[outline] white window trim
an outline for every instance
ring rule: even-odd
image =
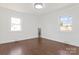
[[[11,31],[21,31],[22,30],[21,25],[21,19],[20,18],[12,17],[11,18]],[[18,24],[12,23],[12,18],[19,19],[20,21],[20,23]],[[13,26],[17,26],[17,25],[20,26],[20,29],[12,29]],[[16,28],[17,27],[15,27],[15,28]]]

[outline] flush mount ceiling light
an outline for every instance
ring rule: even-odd
[[[34,8],[39,9],[40,9],[44,8],[44,4],[42,3],[34,3],[33,7],[34,5]]]

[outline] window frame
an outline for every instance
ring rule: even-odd
[[[16,17],[11,17],[11,28],[10,29],[12,32],[17,31],[21,31],[22,30],[21,25],[21,19]],[[18,19],[20,23],[19,24],[13,23],[12,24],[12,19],[15,19],[17,21]],[[15,27],[19,26],[19,29],[18,29]],[[14,27],[16,29],[11,29]]]
[[[70,16],[61,16],[59,17],[60,25],[60,31],[65,32],[71,32],[72,30],[72,17]],[[61,19],[62,19],[62,20],[61,21]],[[68,22],[68,23],[67,24],[67,22]],[[70,22],[70,23],[69,24],[69,22]]]

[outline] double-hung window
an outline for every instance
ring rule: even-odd
[[[63,31],[72,31],[72,17],[70,16],[61,16],[60,19],[60,30]]]
[[[11,17],[11,31],[21,31],[21,20],[22,19],[18,18]]]

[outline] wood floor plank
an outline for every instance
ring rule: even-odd
[[[0,44],[0,55],[79,55],[79,47],[74,46],[62,43],[50,40],[43,38],[33,38],[35,39],[30,39],[21,41],[13,42],[12,43]]]

